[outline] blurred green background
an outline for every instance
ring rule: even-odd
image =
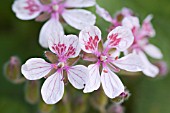
[[[14,0],[1,0],[0,3],[0,65],[0,113],[37,113],[37,105],[31,105],[25,101],[24,94],[24,90],[25,84],[15,85],[6,80],[3,74],[3,66],[5,62],[9,60],[12,55],[15,55],[21,58],[23,64],[29,57],[42,57],[44,49],[42,49],[38,43],[38,38],[40,29],[44,23],[40,23],[33,21],[22,21],[16,18],[14,14],[11,9],[11,6]],[[126,109],[126,113],[170,113],[170,79],[169,72],[166,77],[162,78],[158,78],[154,79],[143,76],[134,77],[122,76],[121,78],[132,94],[129,100],[124,103]],[[164,59],[170,67],[170,57],[169,59],[170,51],[170,0],[108,0],[96,0],[100,5],[105,8],[112,14],[119,10],[123,7],[128,7],[132,9],[140,18],[142,20],[149,14],[153,14],[154,18],[152,22],[157,34],[155,38],[150,40],[154,44],[158,46],[162,51],[164,55]],[[109,27],[109,23],[105,22],[103,19],[97,18],[97,24],[103,32],[103,37],[106,37],[106,28]],[[66,33],[72,32],[71,27],[66,26]],[[77,33],[79,32],[73,30]],[[98,113],[98,111],[95,112]]]

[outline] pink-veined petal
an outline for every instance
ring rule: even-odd
[[[142,51],[138,51],[138,55],[139,55],[143,63],[145,68],[144,67],[143,73],[148,76],[151,77],[155,77],[159,72],[159,71],[158,67],[157,67],[150,63],[146,56]]]
[[[48,48],[48,40],[50,36],[51,38],[51,35],[55,35],[56,36],[53,38],[57,38],[58,34],[64,35],[64,31],[62,26],[60,22],[57,20],[53,18],[49,20],[43,25],[43,26],[40,32],[39,41],[40,45],[45,48]]]
[[[21,70],[23,75],[29,80],[36,80],[41,78],[47,75],[51,70],[51,64],[46,62],[46,61],[40,58],[32,58],[28,60],[27,60],[25,64],[22,65]]]
[[[119,57],[121,52],[117,50],[115,50],[111,55],[110,53],[110,57],[114,58],[115,59],[117,57]]]
[[[107,40],[105,45],[107,44],[109,48],[115,48],[120,51],[124,51],[131,46],[134,40],[134,37],[130,29],[126,27],[120,26],[117,27],[111,31],[108,35]]]
[[[85,93],[93,92],[93,91],[98,89],[100,87],[101,79],[100,80],[99,66],[98,64],[92,64],[88,66],[89,73],[88,80],[85,86],[85,89],[82,91]]]
[[[79,37],[80,47],[81,45],[82,50],[88,53],[93,53],[97,51],[98,49],[98,44],[101,39],[101,32],[99,28],[95,26],[91,26],[87,27],[80,32]]]
[[[150,37],[154,37],[155,35],[156,34],[154,29],[151,23],[151,21],[153,17],[152,15],[148,15],[144,20],[142,26],[141,33],[142,31],[144,35],[145,33],[145,35]]]
[[[87,67],[86,67],[82,65],[78,65],[74,66],[70,67],[71,68],[67,71],[68,79],[73,86],[78,89],[83,89],[86,83],[88,74],[88,70]]]
[[[132,30],[138,30],[140,27],[139,19],[137,17],[129,16],[127,17],[125,17],[122,21],[122,26],[124,26]]]
[[[68,10],[64,10],[62,14],[63,17],[66,22],[71,26],[79,30],[80,30],[88,26],[93,25],[95,24],[96,20],[96,19],[95,15],[88,11],[81,9],[72,9]]]
[[[158,59],[161,59],[163,56],[160,50],[160,49],[155,46],[151,44],[148,44],[143,47],[144,50],[150,57]]]
[[[45,102],[45,103],[50,104],[54,104],[58,102],[63,97],[64,91],[64,83],[62,79],[62,74],[58,72],[55,73],[46,79],[41,89],[41,91],[42,97]]]
[[[66,36],[61,33],[53,33],[53,35],[52,33],[50,37],[49,35],[48,44],[50,49],[53,53],[57,54],[58,57],[63,57],[66,53],[70,45],[70,43],[68,43],[68,41],[67,36]]]
[[[96,0],[66,0],[64,4],[65,4],[65,7],[75,7],[79,8],[86,7],[94,6],[96,4]]]
[[[17,17],[22,20],[30,20],[36,18],[41,12],[41,2],[40,4],[39,0],[15,0],[12,6],[12,10],[15,12]]]
[[[143,64],[142,60],[140,59],[139,55],[137,55],[133,53],[131,54],[129,54],[117,60],[113,61],[113,64],[121,69],[132,72],[142,71],[144,67]]]
[[[123,84],[117,75],[110,70],[111,69],[105,68],[102,70],[101,76],[101,80],[103,89],[106,95],[110,98],[114,98],[118,96],[123,92],[124,92],[124,88],[125,89]]]
[[[67,43],[68,47],[67,52],[65,54],[66,57],[69,58],[74,58],[78,56],[81,50],[79,43],[79,40],[77,36],[75,35],[67,35],[67,36],[63,38],[67,39]]]
[[[107,11],[103,8],[98,5],[96,5],[96,13],[101,17],[107,21],[112,23],[112,18],[109,13],[108,11]]]

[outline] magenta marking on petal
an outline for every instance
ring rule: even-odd
[[[64,54],[68,57],[74,55],[75,55],[76,51],[75,53],[75,47],[74,49],[72,45],[70,45],[66,54]]]
[[[63,44],[58,43],[57,46],[55,43],[52,47],[52,48],[58,55],[62,55],[66,50],[66,46],[67,45]]]
[[[29,10],[29,15],[31,15],[40,10],[39,5],[36,4],[35,1],[31,0],[28,0],[26,1],[27,5],[28,6],[24,7],[24,9]]]
[[[85,48],[88,50],[92,50],[93,51],[97,48],[99,39],[100,38],[96,35],[93,40],[93,37],[89,35],[89,41],[87,42],[85,42]],[[88,32],[88,34],[89,34],[89,33]]]
[[[110,41],[109,44],[111,46],[117,46],[121,40],[121,38],[117,38],[118,36],[117,32],[116,34],[111,34],[113,35],[109,36]]]

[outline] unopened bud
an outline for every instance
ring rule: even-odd
[[[26,82],[25,91],[25,97],[28,103],[29,101],[30,104],[34,104],[38,102],[40,97],[39,93],[40,95],[40,85],[39,81],[28,81]]]
[[[43,102],[45,101],[41,100],[39,104],[39,112],[42,113],[51,113],[54,109],[54,105],[50,105]]]
[[[131,94],[130,94],[128,90],[126,90],[123,92],[117,97],[111,100],[115,103],[118,104],[124,103],[123,102],[129,98]]]
[[[71,113],[71,107],[70,100],[69,100],[67,92],[65,91],[63,98],[63,99],[56,104],[56,113]]]
[[[118,104],[112,104],[112,106],[111,104],[107,110],[107,113],[124,113],[124,107],[122,105]]]
[[[22,78],[21,77],[21,70],[20,72],[21,68],[21,62],[19,58],[15,56],[12,56],[8,62],[4,65],[4,73],[6,78],[10,81],[14,83],[20,83],[24,81],[26,80]]]
[[[100,89],[94,92],[93,93],[90,97],[91,103],[94,108],[98,109],[101,113],[105,113],[106,112],[105,108],[108,102],[108,97],[107,97],[101,87]]]

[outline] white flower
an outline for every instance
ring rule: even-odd
[[[87,83],[86,84],[84,91],[85,93],[90,92],[96,90],[100,87],[100,83],[102,83],[103,88],[106,95],[110,98],[114,98],[118,96],[123,92],[124,92],[124,86],[119,78],[115,73],[116,72],[117,72],[121,69],[132,72],[141,71],[142,67],[142,63],[137,55],[133,54],[130,54],[126,56],[119,59],[118,57],[120,52],[118,51],[123,51],[130,47],[131,44],[133,43],[134,39],[132,32],[128,28],[124,27],[117,27],[111,31],[108,35],[107,40],[104,45],[105,46],[102,45],[101,36],[101,32],[98,27],[94,26],[90,26],[81,31],[79,37],[80,45],[83,51],[86,52],[83,57],[84,58],[89,61],[95,61],[96,63],[88,66],[89,72],[89,79]],[[102,69],[101,76],[100,75],[99,69],[100,65],[102,65]]]
[[[90,12],[86,10],[82,9],[71,9],[74,8],[80,8],[89,7],[95,5],[95,0],[51,0],[51,3],[47,4],[43,4],[37,0],[15,0],[13,5],[12,8],[18,18],[24,20],[28,20],[33,19],[37,17],[41,14],[48,13],[50,16],[50,18],[45,24],[42,28],[40,32],[39,42],[41,46],[47,48],[48,46],[48,39],[47,32],[54,32],[51,30],[54,30],[58,32],[63,32],[64,35],[64,33],[63,28],[59,20],[60,18],[60,16],[71,26],[79,30],[80,30],[90,25],[94,25],[96,20],[96,17]]]
[[[143,22],[142,27],[140,27],[139,20],[137,17],[129,16],[130,17],[125,17],[122,22],[122,25],[130,28],[132,31],[135,39],[132,45],[129,49],[128,52],[133,52],[138,55],[139,55],[142,60],[144,64],[145,69],[143,71],[144,74],[151,77],[155,77],[159,72],[159,68],[154,65],[150,63],[145,54],[145,53],[151,57],[157,59],[161,59],[163,56],[161,52],[157,47],[152,44],[149,43],[148,39],[151,37],[155,36],[155,30],[154,30],[150,21],[151,21],[152,17],[151,15],[150,15],[146,17],[146,18]]]
[[[32,58],[26,61],[26,62],[22,67],[22,74],[29,80],[36,80],[44,77],[48,77],[45,81],[42,87],[41,92],[43,100],[48,104],[54,104],[58,102],[62,97],[64,93],[64,82],[62,81],[67,80],[67,76],[69,81],[75,88],[79,89],[83,89],[86,82],[88,73],[88,69],[85,66],[81,65],[72,66],[73,63],[70,62],[71,58],[73,60],[77,59],[81,49],[80,50],[79,44],[78,37],[74,35],[69,35],[65,36],[62,34],[51,34],[48,42],[50,50],[55,54],[58,60],[51,63],[49,63],[44,60],[40,58]],[[50,77],[49,75],[52,71],[53,73]]]

